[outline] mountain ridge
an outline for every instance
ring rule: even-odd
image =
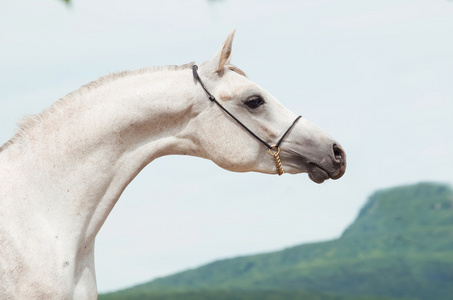
[[[222,299],[211,296],[222,291],[230,294],[230,299],[236,299],[239,294],[271,292],[277,294],[271,299],[299,299],[297,295],[306,293],[303,299],[358,299],[440,299],[446,299],[447,295],[453,294],[453,192],[449,186],[437,183],[420,183],[413,185],[398,187],[378,191],[370,196],[355,220],[343,233],[340,238],[329,241],[299,245],[278,251],[221,260],[193,269],[162,278],[119,292],[104,295],[99,299],[133,299],[129,296],[135,293],[142,294],[142,299],[159,299],[165,295],[178,300],[177,295],[197,294],[199,299]],[[242,299],[256,299],[252,296]],[[294,293],[289,296],[284,293]]]

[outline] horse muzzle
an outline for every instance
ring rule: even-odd
[[[313,181],[317,183],[321,183],[328,179],[332,179],[335,180],[340,178],[344,175],[346,168],[346,156],[345,152],[341,146],[335,143],[332,147],[330,152],[326,157],[319,161],[314,160],[308,162],[308,172],[309,178]]]

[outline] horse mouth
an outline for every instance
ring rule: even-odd
[[[312,167],[308,173],[308,175],[311,180],[316,183],[322,183],[326,180],[331,178],[330,174],[323,168],[320,166],[314,163],[310,163],[310,164]]]

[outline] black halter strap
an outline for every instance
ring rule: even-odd
[[[193,65],[192,67],[193,73],[194,78],[198,81],[209,97],[210,100],[214,102],[226,113],[232,118],[247,131],[254,137],[263,144],[270,150],[274,148],[278,149],[280,145],[286,136],[291,130],[301,117],[302,116],[299,116],[294,120],[292,124],[278,141],[275,145],[271,145],[266,142],[258,136],[240,121],[223,106],[216,99],[208,90],[202,81],[198,74],[197,69],[198,71],[198,67],[197,65]]]

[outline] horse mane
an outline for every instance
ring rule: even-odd
[[[0,152],[1,152],[26,136],[30,129],[41,123],[51,115],[52,115],[59,111],[69,103],[81,97],[90,91],[98,88],[106,84],[125,77],[163,71],[174,71],[188,69],[194,65],[194,62],[182,65],[178,65],[156,66],[132,70],[128,70],[116,73],[112,73],[102,77],[82,86],[78,89],[68,94],[54,103],[49,107],[43,111],[41,113],[27,116],[17,122],[18,128],[14,136],[8,141],[0,147]],[[227,68],[245,77],[246,77],[245,73],[240,69],[233,65],[226,65]]]

